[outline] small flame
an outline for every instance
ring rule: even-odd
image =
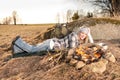
[[[102,55],[101,50],[97,47],[93,46],[95,47],[88,47],[78,46],[80,47],[76,48],[76,54],[79,56],[81,56],[81,60],[85,60],[84,61],[88,60],[93,61],[100,58]]]

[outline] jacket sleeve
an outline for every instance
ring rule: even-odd
[[[74,34],[70,36],[70,43],[69,43],[71,48],[76,48],[77,46],[78,41],[77,36],[77,35],[73,33]]]
[[[71,43],[71,48],[75,48],[76,46],[76,40],[74,36],[72,36],[72,37],[71,40],[72,38],[70,45]]]
[[[90,43],[94,43],[93,39],[91,35],[92,34],[88,34],[88,38]]]
[[[88,35],[88,39],[90,43],[94,43],[93,38],[90,31],[90,28],[88,28],[89,32]]]

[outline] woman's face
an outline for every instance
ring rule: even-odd
[[[82,41],[83,40],[87,37],[87,34],[81,32],[79,33],[79,37]]]

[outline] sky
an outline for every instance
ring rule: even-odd
[[[19,19],[19,23],[22,24],[31,24],[46,23],[56,23],[56,17],[59,13],[60,17],[60,22],[65,22],[63,18],[65,17],[62,15],[65,15],[67,10],[69,9],[74,10],[81,9],[79,8],[87,10],[92,10],[92,7],[88,7],[87,8],[88,4],[85,4],[83,1],[79,0],[82,2],[76,2],[76,0],[0,0],[0,20],[1,20],[6,17],[9,16],[11,16],[13,11],[17,11],[17,12]]]

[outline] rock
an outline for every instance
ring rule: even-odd
[[[104,57],[106,59],[110,61],[115,63],[116,61],[115,57],[114,56],[111,52],[109,52],[105,54]]]
[[[74,49],[70,49],[68,52],[67,58],[66,56],[67,61],[71,61],[69,60],[72,59],[74,53]]]
[[[72,56],[74,53],[74,49],[70,49],[68,52],[68,56]]]
[[[83,61],[79,61],[76,65],[76,69],[80,69],[86,65]]]
[[[101,45],[102,50],[105,51],[109,48],[108,47],[107,44],[103,43],[97,43],[100,47]]]
[[[78,61],[79,60],[71,59],[69,63],[70,65],[75,66]]]
[[[92,71],[98,73],[102,74],[106,69],[106,66],[108,62],[106,59],[101,59],[100,61],[93,63],[90,64],[89,67]]]

